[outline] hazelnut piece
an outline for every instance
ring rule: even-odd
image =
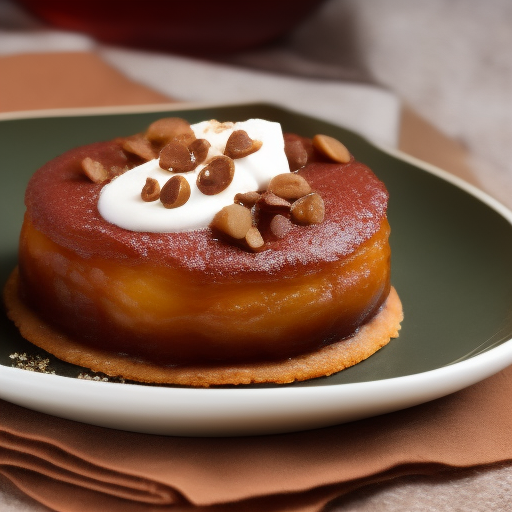
[[[284,199],[293,200],[297,199],[311,193],[311,188],[307,181],[300,175],[293,173],[284,173],[273,177],[270,181],[267,190]]]
[[[242,205],[248,208],[252,208],[260,198],[261,194],[255,191],[251,191],[244,193],[237,193],[234,198],[234,202]]]
[[[219,231],[235,239],[241,240],[245,238],[249,230],[252,226],[252,218],[250,210],[238,204],[231,204],[221,209],[214,217],[210,225],[211,228]]]
[[[148,177],[144,186],[141,192],[141,197],[143,201],[148,202],[156,201],[160,196],[160,187],[159,182],[155,179]]]
[[[270,231],[276,238],[280,239],[285,237],[289,232],[293,226],[290,220],[286,217],[282,215],[278,214],[273,217],[270,223]]]
[[[143,137],[139,135],[135,135],[125,139],[122,144],[122,148],[127,152],[138,156],[144,160],[148,161],[156,158],[157,155],[151,144],[148,140]]]
[[[84,173],[92,182],[97,184],[106,181],[108,178],[108,172],[103,165],[98,161],[92,159],[89,157],[82,159],[81,166]]]
[[[262,249],[264,245],[264,241],[259,231],[255,226],[251,226],[245,236],[245,240],[247,247],[253,251],[258,251]]]
[[[290,211],[291,203],[285,199],[282,198],[269,191],[266,191],[261,195],[256,204],[257,208],[265,212],[278,213],[287,213]]]
[[[187,180],[183,176],[177,175],[169,179],[162,188],[160,195],[160,199],[164,207],[168,209],[173,209],[184,205],[189,199],[191,192],[190,186]]]
[[[308,154],[301,140],[295,139],[285,138],[285,145],[284,149],[289,165],[291,173],[303,167],[307,164]]]
[[[195,139],[195,134],[187,121],[182,118],[173,117],[169,118],[162,118],[152,123],[147,129],[144,136],[150,141],[160,146],[164,145],[176,138],[182,141],[187,138],[188,143]]]
[[[245,130],[235,130],[229,137],[227,141],[224,153],[227,156],[233,159],[243,158],[259,150],[262,145],[261,141],[251,139]]]
[[[225,156],[219,156],[213,158],[199,173],[196,181],[198,189],[205,195],[215,195],[221,192],[227,188],[231,182],[233,178],[235,170],[235,166],[233,160]]]
[[[173,141],[164,146],[160,153],[159,165],[162,169],[180,173],[192,171],[196,166],[186,145],[176,141]]]
[[[189,152],[193,155],[194,162],[196,166],[202,163],[206,160],[211,144],[205,139],[197,139],[193,141],[193,142],[189,144],[188,148]]]
[[[325,215],[325,208],[323,199],[318,193],[311,193],[299,199],[293,203],[290,210],[292,219],[299,224],[306,225],[322,223]]]
[[[351,157],[350,153],[346,147],[341,142],[334,138],[326,135],[318,134],[314,136],[312,142],[314,147],[322,154],[335,162],[344,163],[348,163]]]

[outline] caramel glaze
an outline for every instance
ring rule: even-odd
[[[216,238],[210,229],[164,234],[130,232],[108,223],[99,214],[96,206],[102,185],[89,182],[80,169],[80,162],[86,156],[120,166],[128,164],[116,141],[75,149],[51,161],[35,173],[26,191],[27,212],[20,241],[20,294],[24,301],[47,321],[89,345],[166,365],[188,364],[202,362],[282,359],[310,351],[353,334],[359,326],[374,316],[389,294],[390,274],[389,226],[386,217],[388,195],[384,186],[366,166],[353,160],[346,165],[313,161],[299,172],[324,199],[326,214],[323,224],[308,226],[294,226],[285,238],[278,240],[263,229],[267,249],[258,253],[250,253]]]

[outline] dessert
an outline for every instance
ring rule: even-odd
[[[35,173],[26,189],[26,213],[20,239],[19,264],[7,284],[4,294],[8,312],[25,338],[59,358],[96,371],[137,381],[202,386],[264,382],[285,383],[328,375],[364,360],[398,335],[402,314],[401,302],[390,283],[389,225],[386,216],[388,194],[383,183],[364,165],[354,160],[342,143],[322,134],[310,139],[282,133],[279,124],[255,119],[239,123],[202,122],[192,126],[180,118],[156,120],[144,133],[74,149],[49,162]]]

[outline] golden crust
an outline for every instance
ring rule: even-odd
[[[396,290],[392,287],[389,295],[378,314],[369,322],[361,327],[355,335],[324,347],[317,351],[298,356],[282,361],[210,366],[204,365],[181,367],[166,367],[117,355],[81,344],[48,325],[23,303],[18,293],[18,272],[16,268],[11,275],[5,287],[4,297],[9,317],[13,320],[23,337],[44,350],[65,361],[113,376],[120,376],[126,379],[142,382],[205,387],[216,385],[232,385],[258,383],[275,383],[282,384],[330,375],[360,362],[369,357],[397,336],[403,316],[402,306]]]

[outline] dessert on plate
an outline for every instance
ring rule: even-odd
[[[73,149],[46,164],[34,174],[25,192],[26,213],[20,237],[19,262],[3,292],[8,313],[25,338],[59,358],[95,371],[138,381],[196,386],[261,383],[285,383],[329,375],[366,359],[398,335],[403,314],[400,300],[390,281],[390,229],[386,215],[388,194],[384,185],[367,166],[357,162],[342,143],[326,135],[316,135],[312,140],[293,134],[283,134],[279,123],[255,119],[234,123],[211,120],[192,125],[180,118],[163,118],[152,123],[143,133]]]

